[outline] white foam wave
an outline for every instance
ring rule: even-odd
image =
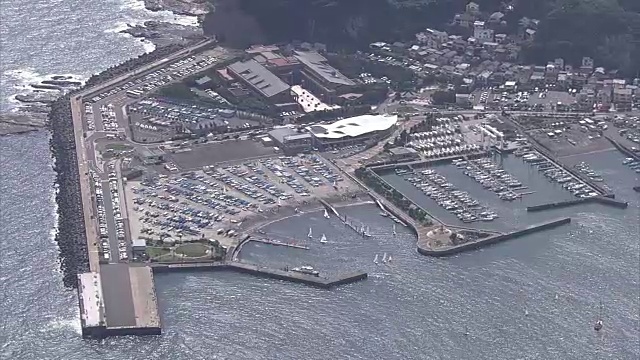
[[[81,336],[82,332],[81,324],[79,320],[79,316],[76,317],[68,319],[61,318],[57,318],[50,321],[44,329],[45,330],[69,330],[73,331]]]
[[[57,244],[55,241],[55,237],[57,236],[59,230],[58,226],[59,218],[58,209],[58,205],[56,201],[56,196],[59,191],[59,185],[55,182],[53,186],[54,191],[51,191],[50,200],[52,210],[53,220],[53,225],[50,231],[49,238],[51,242]]]

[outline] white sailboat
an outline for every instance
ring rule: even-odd
[[[365,232],[365,230],[364,225],[361,225],[359,232],[362,234],[366,233]]]
[[[387,263],[387,255],[386,251],[383,255],[382,262],[383,263]]]
[[[391,224],[393,225],[393,233],[394,237],[396,234],[397,236],[396,227],[395,223]]]
[[[371,235],[369,231],[369,227],[367,225],[367,227],[363,234],[365,235],[363,236],[370,237],[371,237]]]
[[[378,254],[376,254],[373,261],[375,264],[378,264]]]
[[[327,243],[327,239],[325,235],[326,234],[322,234],[320,241],[322,243]]]
[[[468,326],[465,325],[465,329],[464,334],[466,336],[470,335],[469,334]]]
[[[331,218],[330,217],[328,212],[325,208],[324,213],[324,217],[327,219]]]
[[[308,235],[308,238],[312,238],[313,237],[312,234],[312,230],[310,227],[309,230],[307,237]]]
[[[277,202],[277,206],[280,207],[281,207],[282,204],[280,198],[278,198]]]
[[[391,255],[389,255],[387,259],[387,263],[390,263],[392,259]]]

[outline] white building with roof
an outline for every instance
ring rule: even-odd
[[[368,142],[371,141],[376,141],[389,135],[395,130],[398,120],[398,115],[362,115],[340,120],[328,124],[311,125],[307,129],[312,136],[315,146],[322,149],[329,147],[337,147]]]

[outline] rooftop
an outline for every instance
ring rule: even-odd
[[[315,137],[326,139],[338,139],[346,137],[357,137],[371,132],[387,130],[397,123],[398,119],[397,115],[390,116],[384,115],[362,115],[337,121],[331,124],[323,125],[316,125],[308,127],[309,131],[313,133]]]
[[[329,82],[340,85],[352,86],[356,84],[350,79],[328,64],[326,58],[316,52],[310,52],[296,51],[295,56],[298,60],[310,69],[317,75]]]
[[[274,96],[290,89],[291,87],[263,66],[253,59],[243,62],[239,61],[230,65],[228,69],[248,83],[257,91],[267,98]]]

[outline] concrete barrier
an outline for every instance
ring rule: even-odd
[[[618,208],[627,208],[629,203],[618,200],[615,200],[613,194],[608,194],[606,195],[599,196],[563,201],[550,203],[531,206],[527,207],[527,212],[533,212],[546,210],[556,208],[560,208],[572,206],[580,204],[591,203],[598,203],[603,205],[612,206]]]
[[[494,244],[526,235],[570,223],[572,218],[561,218],[538,224],[529,226],[523,229],[514,231],[508,233],[491,236],[487,238],[454,246],[439,248],[441,249],[433,249],[422,245],[418,241],[418,252],[423,255],[437,257],[449,256],[455,254],[465,251],[474,250],[486,246]]]
[[[233,271],[280,280],[294,282],[321,288],[325,289],[329,289],[337,286],[351,283],[366,279],[369,275],[365,272],[358,272],[341,275],[331,278],[327,278],[291,271],[266,267],[258,265],[235,261],[217,261],[219,262],[167,263],[155,263],[151,264],[153,271],[158,273],[192,271],[215,271],[222,270]]]

